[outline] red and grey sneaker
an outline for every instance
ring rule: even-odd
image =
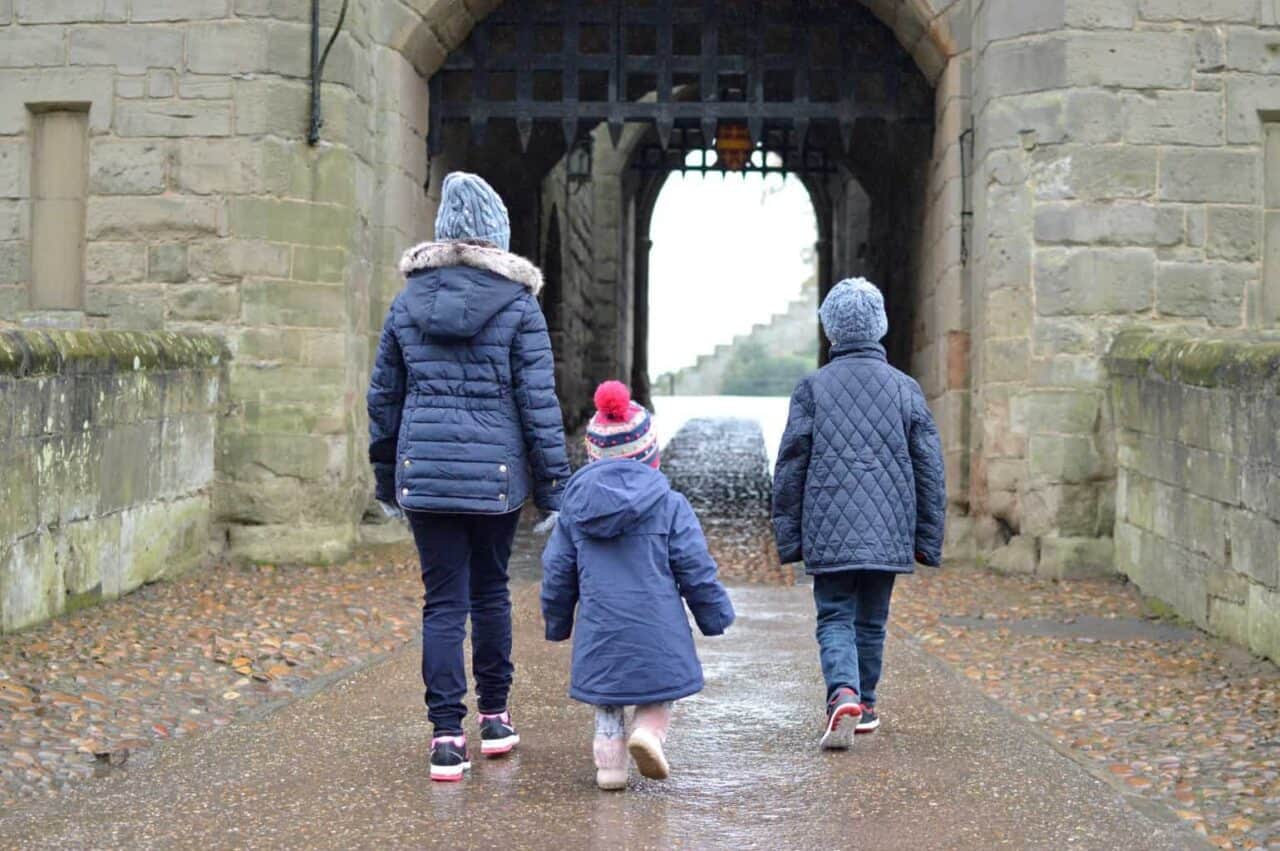
[[[438,736],[431,739],[430,776],[432,781],[451,782],[460,781],[465,773],[471,766],[468,753],[465,735],[456,736]]]
[[[858,723],[862,715],[862,709],[856,693],[851,688],[839,688],[828,703],[826,728],[820,742],[821,749],[846,749],[850,747]]]
[[[497,714],[480,714],[480,727],[482,755],[486,757],[495,757],[508,754],[519,744],[520,738],[511,722],[509,711],[504,711]]]
[[[873,707],[863,704],[861,708],[862,712],[855,729],[855,733],[859,735],[872,733],[880,727],[880,720]]]

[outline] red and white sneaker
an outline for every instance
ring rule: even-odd
[[[511,722],[509,710],[496,714],[480,714],[481,751],[483,756],[491,758],[501,756],[509,753],[519,744],[520,738]]]
[[[825,730],[820,742],[820,747],[825,750],[842,750],[850,747],[858,724],[862,716],[862,708],[857,695],[851,688],[840,688],[830,700],[827,707],[827,721]]]
[[[859,735],[872,733],[880,727],[880,720],[873,707],[863,704],[861,715],[855,729],[855,734]]]
[[[432,781],[447,782],[456,782],[462,779],[465,771],[471,767],[465,736],[440,736],[432,738],[430,762],[430,777]]]

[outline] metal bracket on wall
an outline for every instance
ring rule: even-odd
[[[323,125],[321,94],[321,83],[325,64],[343,26],[349,5],[349,0],[343,0],[334,29],[322,52],[320,48],[320,0],[312,0],[311,9],[311,96],[310,125],[307,138],[309,145],[314,146],[320,141],[320,130]]]

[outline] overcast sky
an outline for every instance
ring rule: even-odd
[[[652,376],[693,364],[697,357],[782,310],[798,295],[802,283],[814,273],[812,251],[816,238],[816,224],[808,193],[796,178],[749,176],[674,174],[667,181],[655,207],[651,226],[649,363]]]

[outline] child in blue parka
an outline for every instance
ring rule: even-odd
[[[817,615],[816,633],[827,694],[826,720],[821,747],[847,749],[855,733],[871,733],[880,725],[875,706],[890,599],[896,575],[913,572],[916,561],[932,567],[941,563],[946,504],[944,464],[938,433],[921,389],[913,379],[889,365],[881,340],[889,329],[881,292],[863,278],[839,282],[823,302],[819,319],[832,345],[830,363],[800,382],[792,397],[789,418],[777,459],[773,490],[773,525],[782,563],[802,562],[812,576]]]
[[[559,518],[544,553],[541,599],[548,641],[562,641],[574,637],[570,697],[596,707],[594,751],[598,785],[603,789],[624,789],[627,782],[629,752],[642,775],[662,780],[670,773],[663,749],[673,702],[703,689],[703,676],[683,603],[687,603],[703,635],[722,635],[734,620],[734,611],[693,510],[683,496],[673,491],[661,471],[657,441],[647,410],[631,401],[627,387],[616,381],[603,383],[594,396],[598,410],[588,426],[586,444],[592,462],[575,474],[566,486]],[[632,730],[627,737],[625,707],[636,706]]]

